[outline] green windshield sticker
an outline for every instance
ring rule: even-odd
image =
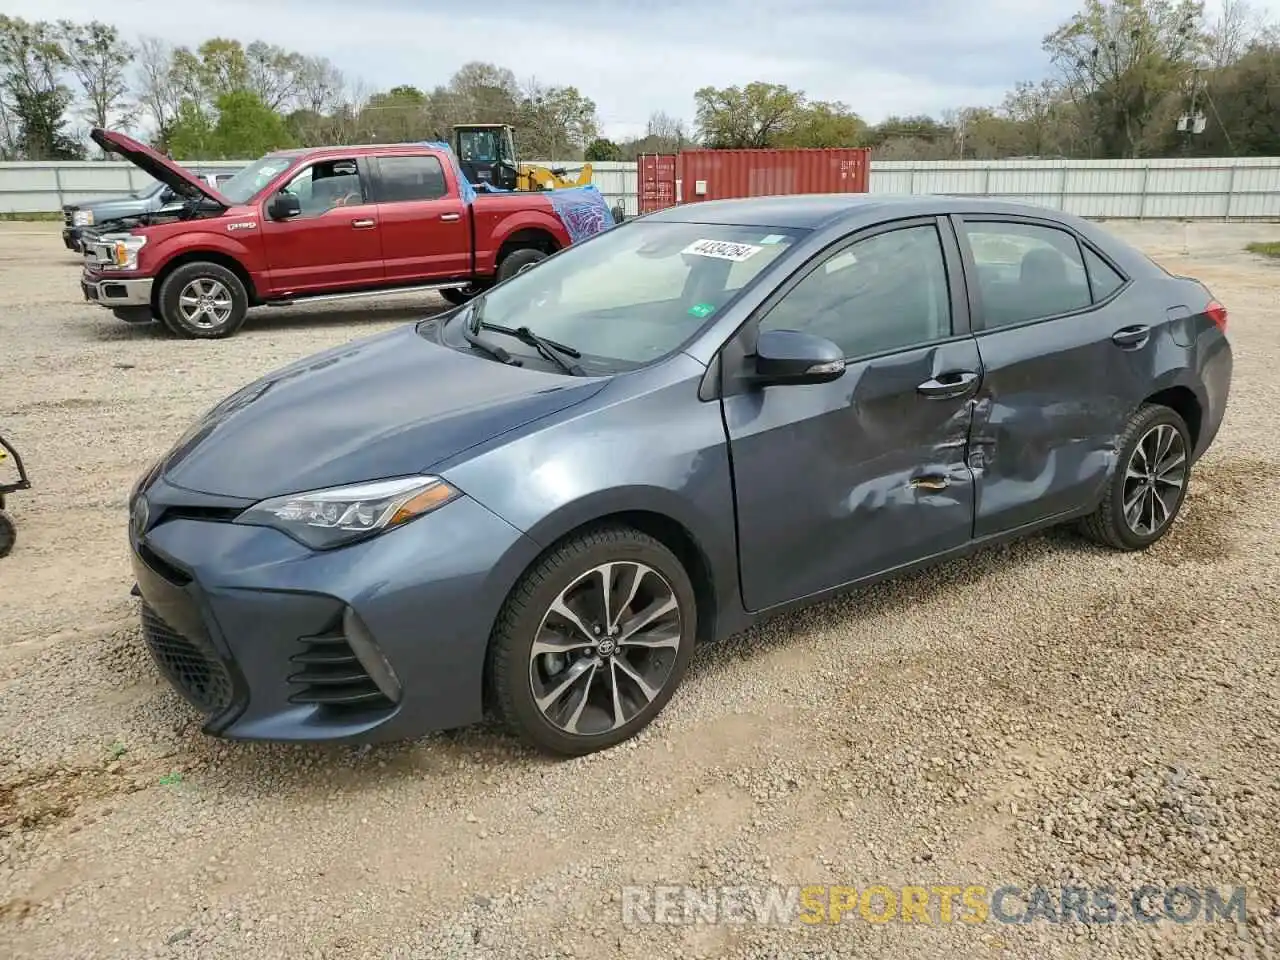
[[[689,309],[688,313],[698,318],[704,318],[710,315],[715,309],[715,305],[708,303],[699,303]]]
[[[785,239],[785,235],[771,234],[762,238],[758,243],[765,245],[774,245],[780,243]]]

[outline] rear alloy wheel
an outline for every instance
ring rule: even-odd
[[[499,617],[491,647],[490,673],[497,708],[511,730],[544,752],[573,756],[591,753],[627,740],[651,722],[672,696],[689,664],[696,634],[696,607],[691,582],[677,558],[657,540],[627,528],[607,528],[567,542],[534,566],[517,585]]]
[[[180,266],[164,280],[158,297],[162,321],[173,333],[186,338],[209,339],[226,337],[236,332],[244,321],[248,307],[248,295],[242,282],[232,271],[216,263],[196,262]]]
[[[1156,405],[1145,405],[1133,416],[1121,437],[1119,464],[1098,511],[1083,521],[1082,527],[1085,534],[1099,543],[1123,550],[1135,550],[1147,548],[1167,533],[1185,500],[1189,482],[1191,445],[1187,428],[1182,418],[1172,409]]]

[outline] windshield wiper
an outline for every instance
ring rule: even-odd
[[[504,348],[481,337],[477,334],[478,320],[482,311],[483,298],[477,298],[472,308],[472,316],[463,325],[463,336],[469,344],[492,357],[499,362],[508,365],[523,366],[522,361],[510,355]]]
[[[515,328],[487,322],[483,318],[486,297],[481,296],[474,301],[468,324],[463,333],[471,343],[481,329],[513,337],[526,345],[531,346],[543,357],[568,374],[575,376],[585,376],[586,372],[579,364],[566,361],[561,354],[576,360],[582,356],[581,352],[572,347],[538,335],[526,326]]]
[[[579,364],[565,360],[562,354],[574,359],[581,358],[581,352],[571,347],[543,337],[535,333],[526,326],[513,328],[481,321],[480,328],[509,336],[535,348],[539,354],[568,374],[576,376],[585,376],[586,372]]]

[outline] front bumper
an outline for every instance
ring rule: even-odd
[[[467,496],[385,535],[332,551],[314,552],[276,530],[196,517],[223,510],[229,518],[238,510],[158,481],[146,492],[149,514],[142,536],[132,526],[129,535],[145,640],[163,675],[205,715],[205,733],[236,739],[288,741],[341,740],[363,742],[404,738],[471,724],[482,717],[485,652],[494,619],[513,582],[539,552],[537,544]],[[398,696],[389,697],[379,685],[379,674],[366,668],[370,642],[399,682]],[[348,637],[352,611],[365,636]]]
[[[77,253],[81,253],[81,228],[77,227],[65,227],[62,232],[62,238],[67,249]]]
[[[150,306],[154,280],[150,278],[115,277],[87,274],[82,277],[81,286],[84,299],[108,308],[135,306]]]

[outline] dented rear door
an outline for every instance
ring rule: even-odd
[[[988,215],[954,218],[968,274],[974,330],[985,376],[975,404],[970,463],[976,477],[975,537],[981,538],[1015,530],[1088,509],[1100,499],[1116,455],[1116,435],[1149,386],[1160,330],[1141,301],[1126,296],[1130,281],[1062,225],[1030,218]]]

